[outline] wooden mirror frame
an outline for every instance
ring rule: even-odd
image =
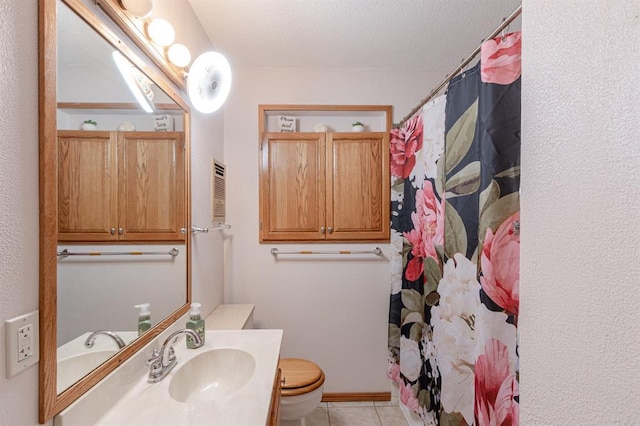
[[[187,248],[187,280],[186,302],[170,315],[83,378],[61,393],[57,394],[57,247],[57,225],[58,219],[57,196],[57,117],[57,92],[56,88],[57,66],[57,1],[61,1],[68,6],[149,77],[184,110],[185,143],[187,151],[185,162],[186,194],[185,193],[187,229],[191,229],[190,158],[190,108],[179,93],[167,82],[167,71],[160,66],[162,74],[149,67],[90,10],[79,0],[38,0],[39,33],[38,37],[39,51],[39,199],[40,219],[39,266],[40,270],[39,291],[40,358],[39,365],[39,421],[43,424],[76,400],[188,311],[191,300],[191,233],[187,234],[185,243]]]

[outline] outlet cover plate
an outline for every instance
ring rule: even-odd
[[[6,377],[10,378],[29,367],[35,364],[39,361],[39,311],[36,311],[5,321]]]

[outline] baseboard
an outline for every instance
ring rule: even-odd
[[[348,402],[371,401],[391,401],[391,392],[372,392],[370,393],[323,393],[322,402]]]

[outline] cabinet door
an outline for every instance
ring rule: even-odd
[[[119,212],[119,225],[122,229],[120,239],[128,241],[185,241],[187,224],[185,210],[186,201],[185,178],[185,156],[184,135],[179,132],[119,132],[118,136]]]
[[[389,164],[389,141],[387,133],[375,132],[366,133],[329,133],[327,139],[327,172],[327,240],[388,240],[390,231],[390,187]]]
[[[324,239],[325,223],[325,180],[324,176],[325,164],[325,133],[265,133],[261,144],[260,187],[260,241],[311,241]]]
[[[108,241],[117,239],[117,205],[116,140],[111,132],[93,131],[58,131],[57,165],[58,191],[58,241]]]

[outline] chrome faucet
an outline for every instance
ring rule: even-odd
[[[168,336],[159,350],[154,350],[152,356],[147,363],[150,367],[148,379],[148,383],[158,383],[174,368],[177,362],[173,345],[177,340],[180,334],[187,334],[192,338],[196,345],[196,347],[201,347],[204,343],[198,334],[194,331],[190,329],[180,329]],[[165,361],[165,352],[167,357],[166,364]]]
[[[123,349],[126,345],[122,338],[115,333],[110,331],[104,330],[99,330],[90,334],[84,342],[84,346],[87,348],[91,348],[95,345],[96,335],[103,334],[112,338],[117,344],[119,349]]]

